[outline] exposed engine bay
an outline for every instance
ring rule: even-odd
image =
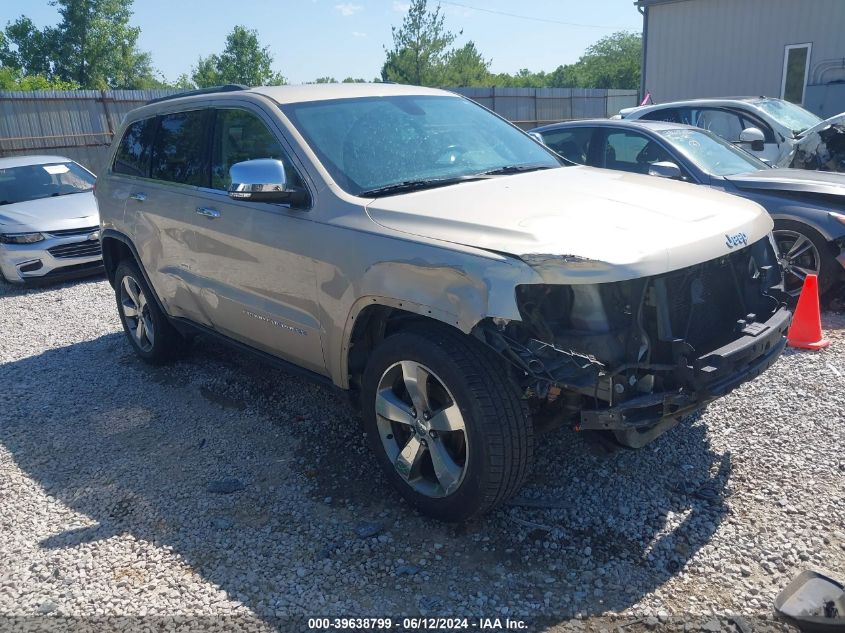
[[[477,326],[475,334],[517,367],[525,394],[536,411],[555,414],[576,428],[602,430],[650,428],[664,419],[691,412],[762,372],[776,360],[785,345],[784,335],[790,317],[782,287],[782,275],[769,237],[722,257],[665,274],[611,283],[571,285],[520,285],[516,291],[522,321],[487,319]]]
[[[790,167],[802,169],[841,172],[845,172],[845,125],[835,124],[825,129],[810,135],[799,144],[796,148]]]

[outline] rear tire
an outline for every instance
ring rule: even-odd
[[[526,478],[533,456],[533,428],[528,409],[502,360],[477,341],[442,325],[402,332],[386,338],[370,356],[362,381],[362,413],[369,442],[386,476],[405,499],[425,514],[449,522],[464,521],[492,510],[514,495]]]
[[[138,267],[134,261],[124,260],[118,266],[115,272],[115,291],[117,306],[125,334],[136,353],[142,360],[155,365],[164,364],[174,359],[184,347],[185,341],[161,310]]]

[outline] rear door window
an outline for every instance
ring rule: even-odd
[[[649,112],[642,116],[641,119],[646,120],[679,123],[685,123],[686,121],[681,121],[681,112],[676,108],[665,108]]]
[[[259,117],[251,112],[241,109],[218,109],[216,113],[213,140],[211,164],[211,185],[213,189],[227,190],[231,182],[229,170],[235,163],[256,159],[277,159],[284,161],[288,184],[297,188],[303,186],[301,178],[292,166],[279,141]]]
[[[197,186],[208,186],[208,163],[206,147],[208,116],[211,110],[195,110],[191,111],[164,115],[158,120],[151,160],[151,177],[160,180]]]
[[[593,128],[580,127],[560,130],[553,130],[541,133],[546,145],[553,150],[565,158],[577,164],[586,164],[588,159],[593,132]]]
[[[131,124],[126,130],[117,149],[112,170],[115,173],[143,177],[149,177],[150,145],[154,119],[144,119]]]

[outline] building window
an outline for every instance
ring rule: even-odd
[[[781,98],[799,105],[803,104],[805,90],[807,82],[812,44],[789,45],[785,47]]]

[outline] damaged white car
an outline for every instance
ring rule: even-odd
[[[441,90],[383,84],[208,90],[158,101],[130,113],[116,139],[109,167],[97,185],[105,265],[129,343],[143,360],[157,364],[173,358],[195,331],[351,392],[361,405],[369,442],[388,479],[422,512],[447,520],[464,520],[494,508],[516,493],[530,470],[537,427],[557,423],[610,433],[627,446],[640,446],[687,414],[760,374],[780,356],[789,319],[767,213],[753,202],[688,184],[570,165],[514,126],[471,101]]]
[[[639,119],[688,124],[706,129],[730,142],[738,145],[773,166],[841,172],[845,171],[845,112],[824,120],[795,104],[781,99],[762,97],[725,99],[702,99],[664,103],[621,110],[619,117],[626,119]]]

